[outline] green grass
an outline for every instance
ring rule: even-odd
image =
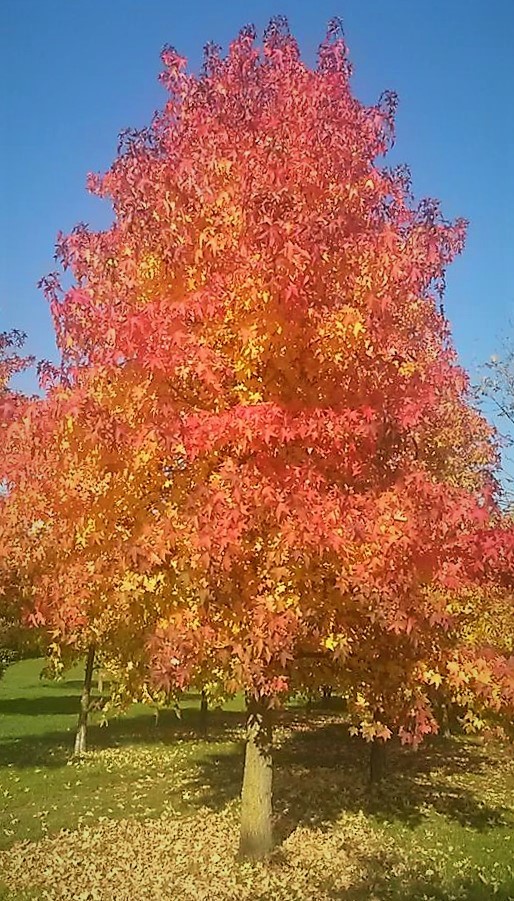
[[[222,711],[211,711],[209,742],[200,737],[199,696],[192,693],[183,698],[181,718],[172,710],[161,710],[157,723],[154,709],[135,703],[127,713],[101,726],[99,713],[92,713],[88,736],[90,752],[85,762],[73,762],[71,757],[79,703],[81,669],[72,670],[61,683],[40,679],[41,660],[25,660],[11,667],[0,684],[0,790],[3,801],[0,823],[0,849],[18,840],[35,840],[64,828],[75,828],[83,823],[104,817],[155,816],[170,809],[187,810],[190,795],[199,796],[198,763],[214,751],[218,756],[233,751],[235,734],[242,722],[242,701],[236,698]]]
[[[461,738],[434,740],[416,754],[390,744],[385,781],[371,792],[367,784],[367,749],[356,739],[350,739],[333,711],[309,713],[296,707],[279,715],[274,786],[277,837],[283,842],[300,827],[333,835],[345,828],[350,836],[354,825],[365,828],[370,837],[365,869],[357,885],[331,897],[359,901],[370,899],[425,899],[479,901],[514,899],[514,763],[512,746]],[[0,847],[7,848],[21,840],[38,841],[57,832],[124,818],[145,820],[163,815],[192,816],[199,810],[222,811],[237,803],[243,762],[243,716],[240,698],[223,710],[210,711],[208,739],[200,738],[199,696],[185,696],[181,719],[171,711],[162,711],[157,724],[152,709],[136,705],[103,728],[94,714],[89,732],[90,753],[84,762],[70,763],[80,690],[81,670],[72,671],[60,684],[39,679],[41,661],[27,660],[10,667],[0,685]],[[16,895],[4,888],[3,899],[40,898],[40,894]],[[361,853],[357,840],[351,853]]]

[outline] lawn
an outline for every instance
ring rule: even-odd
[[[370,791],[367,782],[367,749],[359,740],[349,738],[336,711],[293,708],[277,717],[275,763],[276,852],[265,865],[236,862],[238,801],[243,759],[243,717],[240,702],[209,713],[209,737],[201,738],[198,696],[185,697],[181,717],[164,710],[157,723],[152,709],[136,706],[104,727],[93,721],[89,737],[91,752],[83,763],[69,763],[80,688],[80,671],[74,671],[60,684],[40,680],[41,661],[27,660],[10,667],[0,685],[0,790],[3,801],[0,820],[0,897],[7,899],[82,899],[92,901],[171,901],[243,899],[250,901],[304,901],[388,899],[463,899],[514,899],[514,747],[460,737],[433,740],[416,754],[390,745],[384,783]]]

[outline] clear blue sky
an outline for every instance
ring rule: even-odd
[[[43,296],[36,289],[36,281],[52,268],[56,231],[67,231],[79,220],[100,228],[109,222],[109,208],[85,192],[85,173],[105,169],[114,157],[119,130],[145,124],[165,96],[156,79],[160,67],[159,50],[168,42],[188,57],[192,70],[199,70],[202,46],[211,38],[225,47],[243,24],[253,22],[261,31],[272,14],[286,13],[306,61],[312,63],[328,19],[341,15],[355,68],[354,88],[358,98],[372,103],[384,88],[396,89],[400,98],[394,161],[406,161],[411,168],[416,195],[440,197],[447,216],[464,216],[471,221],[467,251],[449,271],[446,307],[462,363],[475,374],[479,365],[498,349],[512,325],[514,304],[514,0],[245,0],[3,0],[0,13],[2,94],[1,98],[0,329],[16,327],[29,333],[29,349],[39,357],[55,357],[51,323]]]

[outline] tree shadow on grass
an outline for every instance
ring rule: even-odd
[[[203,725],[199,710],[185,710],[180,718],[171,710],[162,710],[158,721],[149,713],[122,715],[111,718],[105,726],[93,721],[88,728],[88,746],[91,751],[134,746],[168,745],[201,742],[207,748],[211,745],[242,740],[241,729],[245,716],[237,712],[212,710],[209,714],[209,728],[207,736],[202,733]],[[74,725],[57,730],[47,731],[42,734],[25,734],[21,736],[1,738],[1,722],[0,718],[0,767],[13,766],[21,768],[42,767],[56,768],[67,765],[72,754],[74,737]],[[78,699],[74,696],[52,699],[42,698],[45,702],[54,701],[56,706],[46,710],[45,713],[72,713],[78,715]],[[66,700],[66,709],[58,708],[59,701]],[[30,700],[36,705],[40,700],[36,698]],[[73,702],[68,709],[68,700]]]
[[[32,696],[0,697],[0,724],[2,716],[48,716],[78,714],[82,681],[69,680],[65,682],[45,682],[42,686],[45,693],[40,695]],[[201,696],[199,692],[185,693],[181,700],[188,705],[192,702],[198,703],[198,711],[186,705],[182,709],[179,718],[173,708],[159,708],[159,719],[165,720],[169,718],[180,719],[186,712],[194,717],[199,711]],[[101,704],[109,693],[109,683],[104,681],[104,689],[100,695],[93,687],[92,698],[93,703]],[[213,723],[217,722],[219,711],[216,707],[209,710],[209,716],[213,716]],[[60,690],[61,694],[47,693],[47,688]],[[147,716],[151,716],[150,711]]]
[[[376,858],[370,857],[365,862],[367,874],[358,885],[342,889],[328,882],[325,887],[333,901],[369,901],[373,899],[380,901],[417,901],[424,898],[428,901],[483,901],[514,901],[514,876],[503,875],[493,882],[488,881],[485,877],[481,878],[478,873],[453,879],[443,880],[439,874],[422,872],[421,868],[414,865],[412,870],[402,877],[391,877],[391,873],[398,862],[398,857],[387,857]]]
[[[360,740],[350,737],[344,724],[332,714],[311,716],[299,711],[286,711],[279,717],[278,742],[275,751],[274,789],[277,838],[284,839],[300,824],[326,829],[345,812],[361,812],[381,823],[398,823],[413,827],[433,811],[476,831],[512,823],[512,812],[500,804],[485,803],[470,784],[464,784],[463,775],[482,775],[493,770],[489,749],[469,741],[438,739],[428,742],[415,754],[390,743],[385,778],[379,786],[370,789],[368,782],[369,748]],[[240,795],[243,761],[244,713],[212,709],[208,715],[208,735],[202,736],[202,720],[199,710],[186,708],[179,719],[172,710],[161,711],[158,724],[149,713],[115,717],[105,727],[95,724],[90,725],[88,741],[91,750],[137,746],[168,747],[182,743],[195,745],[195,753],[186,775],[186,788],[190,789],[193,806],[206,806],[216,811]],[[61,768],[67,764],[72,753],[73,729],[63,729],[38,735],[25,735],[0,742],[0,766]],[[65,696],[66,704],[77,699]]]
[[[83,680],[77,679],[57,679],[40,678],[40,682],[46,692],[47,689],[54,690],[63,691],[63,689],[76,692],[76,698],[80,696],[83,686]],[[96,680],[95,678],[93,683],[95,686]],[[105,682],[104,685],[106,686],[109,684]]]
[[[345,812],[362,812],[379,823],[397,823],[413,827],[422,822],[432,811],[473,830],[484,831],[495,826],[514,825],[512,811],[502,805],[485,803],[472,788],[454,777],[483,774],[493,769],[487,750],[470,742],[441,738],[428,743],[416,753],[390,744],[386,776],[378,786],[369,786],[369,748],[362,740],[351,738],[342,724],[316,724],[300,717],[300,728],[286,737],[274,751],[274,791],[277,837],[282,841],[300,824],[326,829]],[[240,792],[243,759],[242,752],[220,754],[213,750],[201,758],[191,776],[192,785],[202,786],[198,799],[206,806],[218,809],[238,796]]]
[[[59,695],[51,696],[45,695],[34,697],[0,698],[0,723],[2,715],[11,716],[15,715],[30,716],[44,716],[67,715],[77,714],[79,701],[78,697],[74,694],[68,695]]]
[[[398,824],[410,830],[434,813],[481,834],[493,827],[514,827],[512,811],[500,804],[484,803],[479,788],[463,781],[462,776],[485,776],[494,771],[494,750],[491,746],[483,747],[466,739],[433,739],[415,753],[390,743],[385,780],[379,788],[370,788],[368,780],[369,749],[361,740],[350,738],[342,724],[313,722],[299,716],[297,720],[298,729],[285,736],[275,751],[274,785],[275,835],[279,845],[300,825],[328,831],[344,813],[366,814],[371,831],[374,825]],[[320,887],[335,901],[417,901],[424,898],[433,901],[484,901],[494,898],[503,901],[514,901],[514,878],[498,871],[497,883],[489,883],[476,872],[452,877],[440,874],[415,857],[406,861],[399,841],[398,850],[388,842],[379,853],[367,847],[365,839],[356,847],[349,823],[349,851],[358,861],[362,879],[357,885],[343,888],[333,873],[327,873],[327,884]],[[242,748],[225,754],[212,747],[197,763],[190,776],[190,785],[196,804],[218,810],[239,795],[243,765]],[[347,828],[342,820],[342,841]]]
[[[511,810],[501,805],[488,804],[473,791],[472,785],[465,785],[460,777],[464,775],[480,776],[492,770],[490,750],[468,741],[438,738],[429,741],[416,753],[389,742],[385,778],[376,786],[369,786],[369,748],[359,739],[351,738],[343,726],[330,724],[311,731],[297,731],[277,752],[277,788],[283,785],[290,798],[290,809],[298,819],[304,817],[316,825],[331,821],[343,810],[357,812],[361,810],[381,822],[399,822],[411,826],[419,824],[431,810],[474,830],[483,831],[493,826],[514,824]],[[301,778],[301,791],[293,792],[289,776],[296,771]],[[320,796],[320,787],[328,776],[331,790]]]

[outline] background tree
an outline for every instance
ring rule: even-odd
[[[86,370],[52,379],[46,383],[46,395],[25,403],[22,414],[14,418],[6,436],[8,493],[5,508],[9,515],[4,533],[11,560],[24,585],[20,600],[26,622],[35,628],[44,627],[49,637],[50,666],[57,675],[72,662],[87,655],[83,696],[75,752],[85,752],[87,717],[91,700],[92,673],[96,649],[111,668],[118,684],[117,696],[127,694],[120,687],[127,681],[120,670],[135,671],[145,614],[145,603],[151,595],[154,620],[156,615],[159,580],[148,576],[158,559],[151,549],[148,518],[156,515],[159,492],[151,480],[156,480],[156,464],[140,430],[135,441],[125,439],[132,429],[129,379],[124,378],[124,416],[119,413],[114,382],[102,384],[94,370]],[[139,566],[141,556],[145,562],[145,569]],[[166,478],[161,466],[160,482]]]
[[[505,342],[502,355],[493,355],[486,365],[486,374],[482,380],[480,388],[482,394],[493,407],[493,411],[499,418],[499,422],[505,424],[506,428],[503,435],[504,457],[511,464],[508,449],[513,446],[512,429],[514,425],[514,346],[512,340]],[[511,467],[508,465],[504,467],[503,479],[506,490],[506,503],[508,508],[512,508],[513,484],[513,478],[509,471]]]
[[[33,359],[21,354],[26,337],[24,333],[14,330],[0,333],[0,443],[1,447],[0,456],[0,676],[8,664],[16,659],[25,638],[20,617],[20,602],[21,588],[20,575],[12,558],[12,550],[7,535],[7,526],[9,519],[8,492],[9,485],[7,479],[9,452],[6,443],[7,433],[16,417],[21,414],[28,399],[21,392],[13,387],[11,379],[33,365]]]

